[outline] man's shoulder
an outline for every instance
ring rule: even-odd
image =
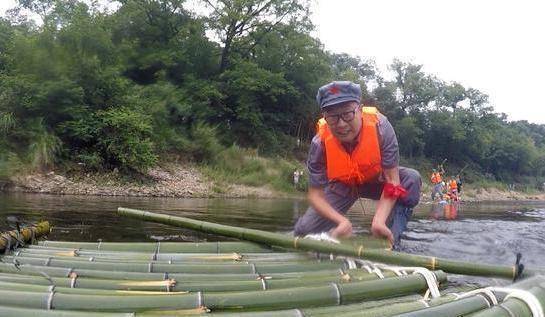
[[[378,123],[379,125],[384,124],[386,122],[388,122],[388,118],[383,114],[379,112],[377,113]]]

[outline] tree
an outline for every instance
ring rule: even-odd
[[[274,30],[283,22],[289,21],[294,25],[303,20],[306,20],[308,11],[308,0],[303,0],[203,0],[209,6],[211,13],[208,18],[211,28],[215,30],[218,37],[223,45],[221,52],[221,56],[219,68],[219,73],[223,73],[228,66],[230,61],[232,51],[235,50],[240,54],[244,56],[257,43],[259,43],[261,37]],[[262,36],[252,38],[253,42],[247,42],[247,35],[254,32],[259,29]]]

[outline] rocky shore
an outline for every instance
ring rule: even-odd
[[[289,194],[278,192],[268,187],[255,187],[233,184],[224,184],[207,179],[195,166],[184,164],[171,164],[151,169],[139,179],[128,178],[114,171],[107,173],[75,173],[68,175],[53,171],[13,177],[9,182],[4,184],[3,191],[14,192],[41,193],[67,195],[127,196],[171,197],[190,198],[215,197],[232,198],[274,198],[289,197]],[[500,190],[495,188],[473,188],[469,185],[464,187],[463,201],[490,201],[513,200],[545,200],[545,193],[530,194],[521,192]],[[423,202],[429,201],[429,188],[424,185],[422,197]],[[304,196],[303,192],[299,196]]]
[[[286,196],[286,194],[280,193],[266,187],[252,187],[241,185],[227,185],[208,180],[199,171],[196,167],[189,165],[176,165],[172,164],[151,169],[138,179],[128,179],[116,171],[105,173],[82,173],[64,174],[54,171],[12,177],[9,183],[5,184],[3,191],[16,192],[73,195],[122,196],[176,197],[184,198],[223,197],[235,198],[250,197],[269,198]]]

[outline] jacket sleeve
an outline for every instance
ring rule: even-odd
[[[313,139],[311,143],[307,160],[307,166],[309,174],[309,185],[312,187],[325,187],[328,183],[326,168],[326,160],[325,155],[324,146],[319,136],[317,134]]]
[[[387,118],[383,115],[379,113],[378,132],[382,163],[382,168],[391,168],[399,166],[399,148],[397,138],[394,130],[391,124]]]

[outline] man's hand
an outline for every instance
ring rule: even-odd
[[[346,218],[345,218],[339,223],[338,223],[337,227],[331,231],[331,236],[335,238],[342,237],[348,237],[352,235],[352,225],[350,221]]]
[[[373,221],[371,228],[371,231],[374,237],[383,237],[387,238],[392,245],[394,244],[394,238],[392,233],[390,229],[383,223],[377,221]]]

